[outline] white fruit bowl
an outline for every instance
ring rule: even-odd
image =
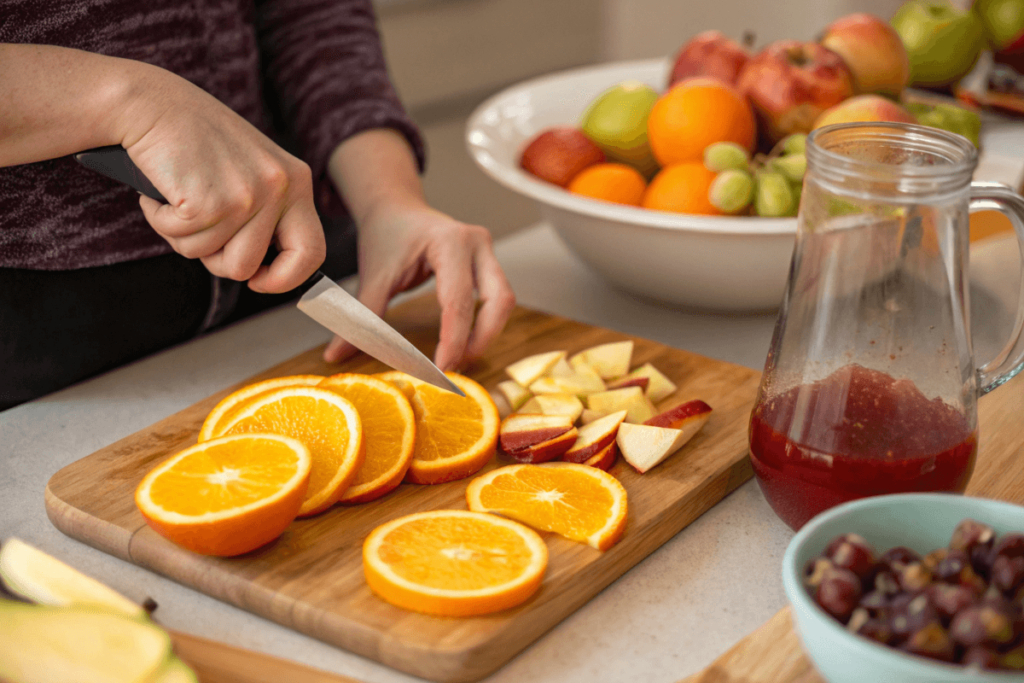
[[[782,298],[796,234],[796,218],[724,217],[681,214],[636,208],[582,197],[529,175],[519,167],[520,152],[535,135],[551,126],[577,125],[588,104],[603,91],[625,80],[638,80],[664,92],[670,62],[660,59],[612,63],[566,71],[526,81],[509,88],[484,101],[471,115],[466,130],[467,149],[478,165],[497,182],[536,201],[542,216],[579,258],[618,288],[675,306],[734,311],[777,310]]]

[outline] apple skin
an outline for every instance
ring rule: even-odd
[[[855,93],[879,93],[898,96],[909,81],[910,73],[909,57],[900,36],[893,27],[878,17],[865,13],[855,13],[838,19],[826,28],[819,43],[837,54],[844,60],[852,75]]]
[[[598,468],[608,472],[618,459],[619,452],[618,445],[614,441],[582,464]]]
[[[839,55],[818,43],[783,40],[772,43],[748,61],[740,75],[738,90],[749,99],[757,115],[762,133],[771,146],[792,133],[809,133],[820,114],[853,94],[852,78],[848,67]]]
[[[606,159],[604,152],[580,130],[572,127],[557,127],[544,131],[535,137],[525,148],[520,159],[521,168],[536,177],[559,186],[565,188],[580,171],[594,164],[603,163]]]
[[[574,427],[569,431],[550,439],[521,450],[511,451],[506,451],[507,455],[518,462],[526,464],[537,464],[550,461],[559,458],[571,448],[577,439],[577,429]]]
[[[1012,51],[1014,46],[1024,40],[1024,4],[1019,0],[976,0],[973,6],[973,10],[978,16],[982,24],[986,39],[995,52]],[[1019,47],[1024,48],[1024,44]]]
[[[725,82],[732,86],[736,85],[741,71],[750,58],[750,54],[746,49],[717,30],[708,30],[698,34],[682,46],[675,59],[668,83],[669,87],[687,78],[700,76],[714,78]]]
[[[502,450],[508,452],[520,451],[532,446],[549,440],[570,431],[575,432],[573,422],[568,416],[535,414],[513,413],[505,418],[499,426],[499,443]]]
[[[682,403],[656,415],[644,422],[645,425],[674,429],[678,429],[695,417],[705,415],[710,415],[713,409],[704,400],[696,399]]]
[[[825,111],[815,122],[814,129],[829,125],[842,123],[865,122],[878,122],[882,121],[908,123],[917,123],[917,119],[910,112],[900,105],[882,96],[871,94],[865,94],[850,98]]]
[[[973,68],[985,44],[984,29],[981,20],[976,12],[959,10],[946,0],[908,0],[896,13],[890,22],[900,36],[907,51],[911,68],[910,85],[935,88],[947,86],[958,81]]]

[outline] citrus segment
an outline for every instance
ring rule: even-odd
[[[477,512],[441,510],[411,514],[391,521],[375,529],[367,538],[363,548],[364,572],[370,589],[386,601],[403,608],[441,616],[470,616],[490,613],[519,605],[533,595],[540,586],[547,563],[547,548],[537,533],[517,522]]]
[[[259,394],[239,408],[225,428],[225,434],[258,433],[281,434],[295,438],[307,446],[310,452],[312,463],[308,490],[298,516],[303,517],[319,513],[338,501],[355,476],[364,459],[363,438],[360,417],[352,403],[332,391],[316,387],[290,386]]]
[[[347,504],[363,503],[383,496],[398,486],[407,472],[413,456],[416,430],[414,413],[407,397],[391,383],[366,375],[349,373],[333,375],[322,381],[318,386],[339,394],[351,402],[359,413],[363,435],[365,454],[364,460],[349,487],[338,501]]]
[[[389,371],[376,376],[381,379],[393,383],[409,398],[416,419],[416,435],[413,459],[405,478],[409,483],[436,484],[468,477],[480,470],[494,455],[497,442],[500,420],[494,401],[482,386],[465,376],[453,372],[445,373],[467,396],[462,397],[397,371]]]
[[[220,401],[209,413],[202,426],[197,441],[202,442],[222,435],[234,412],[250,399],[259,394],[275,389],[288,386],[314,386],[325,378],[319,375],[294,375],[269,379],[246,386],[230,394]]]
[[[309,450],[299,440],[276,434],[246,434],[221,437],[189,447],[150,471],[137,488],[135,498],[137,506],[152,528],[170,540],[197,553],[221,556],[233,556],[253,550],[278,537],[294,519],[301,508],[308,486],[312,462]]]
[[[626,491],[615,477],[600,469],[581,464],[547,463],[542,465],[512,465],[493,470],[474,479],[467,488],[467,501],[470,510],[497,513],[522,522],[536,529],[553,532],[572,540],[584,542],[600,550],[606,550],[620,538],[625,528],[627,507]]]

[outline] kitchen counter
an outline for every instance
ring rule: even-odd
[[[43,507],[43,491],[50,476],[64,466],[291,356],[326,341],[329,334],[291,306],[274,310],[25,405],[0,413],[0,539],[16,535],[139,601],[150,595],[160,606],[156,616],[168,627],[292,660],[368,682],[389,683],[419,680],[266,621],[65,537],[49,523]],[[792,533],[772,512],[754,482],[750,480],[486,680],[493,683],[527,680],[564,683],[608,683],[626,680],[673,682],[698,671],[786,604],[777,569]],[[495,248],[521,304],[761,370],[776,315],[721,315],[673,310],[612,289],[571,255],[547,225],[537,225],[499,241]],[[1015,246],[1006,238],[997,238],[975,245],[971,256],[976,285],[1014,302],[1017,265]],[[974,311],[974,328],[983,327],[992,298],[983,298],[986,310]]]

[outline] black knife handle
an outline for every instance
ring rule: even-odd
[[[136,166],[124,148],[119,145],[115,145],[87,150],[73,155],[75,160],[83,166],[129,186],[144,195],[166,204],[166,200],[145,175]]]

